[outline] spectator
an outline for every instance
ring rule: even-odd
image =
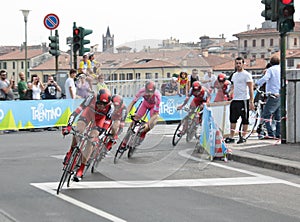
[[[76,71],[75,69],[71,69],[69,72],[69,77],[66,81],[65,83],[65,87],[66,99],[76,99],[76,88],[74,80],[76,76]]]
[[[192,72],[192,74],[188,76],[188,89],[189,91],[191,87],[193,82],[196,81],[200,81],[200,77],[199,76],[198,71],[197,69],[193,69]]]
[[[14,81],[12,77],[11,78],[9,81],[7,78],[7,72],[5,70],[1,70],[0,73],[0,100],[12,100],[14,99],[14,95],[12,89],[14,89],[15,85]]]
[[[37,75],[32,75],[32,99],[35,100],[40,100],[41,98],[41,94],[44,90],[45,89],[43,83],[42,83]]]
[[[232,75],[232,85],[231,90],[229,96],[233,93],[233,97],[232,101],[230,105],[230,117],[229,115],[230,121],[230,137],[226,138],[225,141],[227,143],[235,143],[234,137],[236,126],[237,120],[241,117],[243,126],[242,133],[243,137],[239,138],[238,144],[246,142],[246,140],[244,137],[247,131],[248,126],[249,122],[248,117],[249,119],[249,106],[252,111],[254,108],[253,85],[252,75],[248,71],[244,70],[244,59],[240,57],[235,58],[235,63],[237,71]]]
[[[24,96],[24,100],[32,100],[32,84],[29,80],[27,83],[27,88],[26,92]]]
[[[77,93],[78,97],[82,98],[86,98],[88,97],[90,92],[94,92],[90,89],[88,82],[86,80],[86,75],[84,74],[80,74],[79,76],[79,80],[78,80],[76,85],[77,91]]]
[[[104,89],[108,88],[104,81],[104,76],[105,75],[101,74],[98,76],[98,81],[97,86],[98,92],[100,89]]]
[[[89,60],[91,64],[91,69],[93,73],[93,75],[95,78],[100,71],[100,63],[99,63],[96,61],[95,60],[94,53],[91,53],[89,56]]]
[[[187,96],[188,92],[188,76],[187,72],[183,71],[181,72],[180,73],[178,79],[180,90],[180,94]]]
[[[25,76],[24,72],[20,72],[19,75],[20,80],[19,80],[18,84],[18,88],[19,98],[20,100],[24,100],[24,98],[28,88],[27,85],[26,81],[25,80]]]
[[[45,99],[57,99],[57,92],[61,92],[61,88],[60,87],[54,79],[52,75],[48,75],[48,80],[45,88],[44,95],[45,95]]]
[[[231,85],[230,81],[228,81],[225,74],[222,73],[218,75],[217,79],[214,84],[214,88],[217,89],[216,98],[215,96],[214,102],[218,102],[231,100],[229,94]]]
[[[217,78],[213,73],[213,70],[212,69],[208,69],[203,78],[201,81],[202,85],[206,88],[207,88],[211,93],[213,89],[213,85]]]
[[[280,75],[281,77],[280,68],[280,61],[279,57],[275,55],[275,56],[271,57],[270,62],[272,66],[271,67],[266,69],[265,75],[263,76],[258,80],[257,80],[255,85],[261,87],[265,82],[266,84],[265,88],[266,87],[265,91],[267,96],[267,100],[263,110],[262,117],[263,121],[261,124],[265,123],[268,135],[268,137],[263,137],[265,136],[261,135],[260,139],[267,138],[274,138],[276,135],[276,138],[280,138],[281,134],[280,133],[280,120],[281,116],[280,103],[281,105],[280,98]],[[276,125],[276,128],[275,133],[273,130],[271,126],[271,122],[266,120],[270,119],[273,114],[274,119],[276,122],[275,127]]]
[[[167,96],[171,96],[180,94],[179,88],[179,84],[176,77],[172,77],[168,83],[167,82],[162,93],[162,95]]]
[[[87,78],[86,79],[89,84],[89,85],[92,90],[92,82],[94,78],[92,74],[93,74],[91,63],[91,62],[88,58],[88,53],[85,53],[83,56],[82,60],[80,61],[79,66],[78,72],[79,74],[83,73],[85,74]]]

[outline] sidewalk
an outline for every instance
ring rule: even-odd
[[[281,144],[281,142],[277,140],[260,140],[255,136],[251,136],[246,143],[242,144],[238,144],[234,143],[225,145],[232,150],[231,160],[243,163],[260,167],[279,171],[297,175],[300,175],[300,144]],[[167,135],[167,134],[172,135],[177,127],[177,124],[171,124],[169,125],[157,125],[160,126],[153,129],[152,133],[157,133]]]
[[[228,148],[232,149],[232,160],[235,161],[247,164],[265,168],[279,171],[297,175],[300,175],[300,144],[281,144],[280,141],[260,140],[250,138],[245,144],[227,144]]]

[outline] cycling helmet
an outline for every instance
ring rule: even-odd
[[[192,85],[192,87],[193,91],[200,91],[202,87],[200,81],[194,81]]]
[[[149,82],[146,82],[145,86],[146,92],[149,92],[154,93],[155,89],[156,89],[155,82],[151,81],[147,81]]]
[[[218,78],[219,83],[220,82],[224,82],[226,79],[226,75],[222,73],[220,73],[217,78]]]
[[[107,89],[100,89],[97,95],[96,102],[96,103],[101,104],[106,104],[104,105],[108,104],[111,100],[111,94],[109,90]]]
[[[118,95],[114,95],[112,98],[112,101],[115,106],[121,106],[123,104],[123,100],[122,96]]]

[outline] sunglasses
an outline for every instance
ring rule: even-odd
[[[109,103],[108,102],[104,102],[100,101],[95,103],[98,105],[102,105],[105,106]]]

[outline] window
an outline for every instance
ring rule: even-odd
[[[274,39],[270,39],[270,46],[273,46],[274,44]]]
[[[294,67],[294,59],[287,59],[287,67]]]
[[[247,48],[247,40],[244,40],[244,48]]]
[[[15,62],[12,63],[13,69],[15,69]]]
[[[168,72],[167,74],[167,78],[170,78],[171,77],[171,73]]]
[[[141,79],[141,74],[140,73],[136,73],[136,75],[135,73],[136,79]]]
[[[158,73],[155,73],[155,79],[158,79]]]
[[[256,47],[256,40],[252,40],[252,47]]]
[[[3,62],[3,69],[7,69],[7,63],[5,62]]]
[[[261,47],[265,47],[265,39],[261,39]]]
[[[261,58],[264,59],[265,58],[265,54],[261,54]]]
[[[146,73],[146,79],[152,79],[152,73]]]
[[[297,38],[294,38],[294,46],[297,46]]]
[[[127,80],[132,80],[133,78],[133,73],[127,73]]]
[[[22,60],[21,65],[21,69],[24,69],[24,62]]]
[[[121,72],[119,80],[120,79],[121,80],[125,80],[125,75],[126,74],[122,73]]]

